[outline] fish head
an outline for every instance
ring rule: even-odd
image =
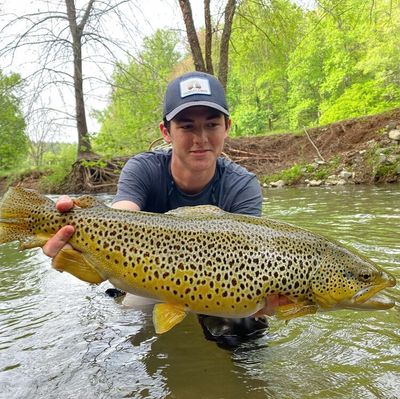
[[[396,286],[396,279],[371,261],[354,252],[347,249],[335,247],[326,254],[322,260],[320,265],[316,270],[311,279],[311,289],[314,302],[318,304],[321,309],[352,309],[379,310],[388,309],[394,306],[395,302],[388,298],[377,294],[385,288]]]

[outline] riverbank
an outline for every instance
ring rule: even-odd
[[[224,151],[226,156],[255,173],[264,187],[280,187],[288,185],[307,185],[312,186],[354,184],[400,183],[400,109],[395,109],[385,113],[342,121],[316,128],[305,129],[301,132],[227,139]],[[123,158],[119,157],[116,161],[92,160],[84,165],[76,162],[68,182],[54,190],[58,193],[105,192],[110,194],[115,193],[119,173],[124,163],[129,157]],[[44,191],[40,184],[43,173],[35,172],[20,176],[12,181],[12,185],[19,184],[25,187]],[[0,180],[0,196],[10,183],[6,177]]]
[[[276,135],[234,139],[229,139],[226,144],[225,152],[232,159],[256,174],[264,186],[271,187],[299,184],[309,185],[362,184],[389,183],[400,182],[400,108],[384,113],[365,117],[346,120],[317,128],[305,129],[297,134],[290,133]]]

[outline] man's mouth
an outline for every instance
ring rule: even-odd
[[[199,149],[197,150],[191,150],[190,152],[195,155],[203,155],[209,151],[211,150],[203,149]]]

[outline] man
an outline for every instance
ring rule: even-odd
[[[238,165],[220,156],[222,152],[225,139],[228,135],[231,125],[228,108],[223,87],[215,77],[201,72],[190,72],[173,80],[169,85],[165,94],[163,120],[160,124],[160,130],[166,142],[171,144],[172,151],[159,151],[143,153],[131,158],[123,168],[118,185],[118,190],[112,206],[118,209],[163,213],[182,206],[215,205],[229,212],[260,216],[263,198],[256,176]],[[222,346],[231,346],[263,332],[267,326],[264,319],[247,318],[238,320],[220,318],[200,315],[199,320],[207,338],[215,340]],[[48,256],[55,257],[74,232],[73,226],[64,226],[42,249]],[[61,211],[68,211],[73,205],[69,198],[65,197],[58,201],[57,208]],[[284,299],[274,296],[267,299],[267,304],[271,309],[267,312],[272,314],[275,306],[280,303],[285,303]]]

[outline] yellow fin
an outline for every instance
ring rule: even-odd
[[[306,315],[316,313],[318,309],[318,306],[304,302],[299,302],[297,303],[293,303],[285,305],[278,306],[276,309],[276,318],[283,320],[288,320]]]
[[[186,312],[183,305],[177,305],[165,303],[159,303],[154,306],[153,313],[153,323],[157,334],[161,334],[167,332],[184,319],[186,315]]]
[[[43,235],[36,235],[32,237],[28,237],[22,241],[21,242],[19,248],[20,249],[22,250],[27,249],[38,247],[43,247],[49,239],[51,235],[47,235],[41,234]]]
[[[65,271],[86,282],[96,284],[103,282],[105,279],[101,277],[95,269],[87,260],[82,253],[70,248],[63,248],[58,254],[52,261],[52,265],[56,270],[61,271]]]
[[[6,193],[0,201],[0,244],[18,240],[23,242],[35,239],[29,230],[28,223],[28,219],[34,209],[39,209],[50,206],[54,206],[53,202],[44,196],[32,190],[25,189],[21,187],[10,187]]]

